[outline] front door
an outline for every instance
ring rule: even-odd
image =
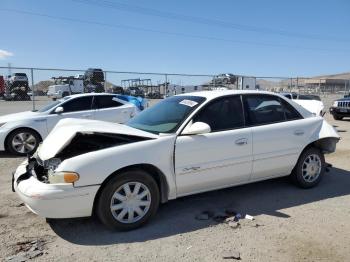
[[[196,135],[179,135],[176,141],[175,150],[175,167],[177,191],[178,196],[220,188],[236,184],[247,182],[250,178],[252,165],[252,137],[251,128],[245,128],[245,122],[240,95],[232,96],[222,97],[206,105],[196,115],[191,122],[203,122],[208,124],[211,128],[211,132],[206,134]]]
[[[62,113],[55,113],[53,112],[48,116],[47,121],[47,127],[49,133],[54,127],[61,119],[68,118],[74,118],[93,119],[95,118],[94,113],[95,115],[95,110],[92,109],[92,100],[93,96],[81,96],[83,97],[79,97],[71,99],[70,99],[63,104],[61,105],[64,109]]]

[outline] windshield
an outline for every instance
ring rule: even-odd
[[[162,133],[172,133],[176,131],[176,130],[191,112],[193,112],[199,105],[205,101],[205,98],[201,97],[193,96],[174,96],[161,101],[155,105],[142,112],[130,120],[127,125],[138,129],[157,134]]]
[[[61,99],[54,101],[50,103],[38,110],[38,112],[45,112],[50,110],[56,106],[69,99],[71,97],[66,96],[68,97],[65,97]]]

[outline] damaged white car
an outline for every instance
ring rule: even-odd
[[[323,176],[325,169],[324,154],[334,152],[339,138],[335,129],[319,116],[315,116],[300,106],[282,96],[267,92],[266,91],[210,91],[179,95],[164,100],[144,111],[123,125],[91,120],[62,120],[47,137],[34,155],[19,166],[13,176],[13,188],[29,209],[41,216],[49,218],[68,218],[89,216],[96,213],[102,222],[112,229],[127,230],[141,226],[155,214],[159,204],[176,198],[201,192],[244,184],[267,179],[290,175],[300,187],[309,188],[319,183]]]
[[[302,106],[309,111],[314,114],[318,116],[323,116],[325,113],[324,109],[324,105],[322,101],[318,95],[304,94],[306,95],[294,93],[282,93],[280,94],[292,100],[296,103]]]

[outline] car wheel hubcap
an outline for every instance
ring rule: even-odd
[[[14,136],[12,142],[12,146],[15,151],[19,153],[28,153],[34,150],[37,144],[36,138],[30,133],[24,132],[20,133],[19,133]]]
[[[303,179],[307,182],[314,182],[319,176],[321,172],[322,167],[322,163],[320,158],[318,155],[314,154],[311,154],[313,155],[309,155],[304,161],[302,167],[302,173]]]
[[[148,188],[143,184],[139,182],[129,182],[119,187],[115,192],[112,197],[110,205],[110,209],[114,218],[118,221],[122,223],[134,223],[141,219],[148,211],[150,207],[151,201],[151,194]]]

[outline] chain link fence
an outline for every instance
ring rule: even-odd
[[[193,92],[205,90],[252,89],[266,90],[274,92],[290,92],[304,94],[316,94],[322,96],[333,95],[342,96],[349,93],[350,87],[350,79],[322,78],[305,78],[299,77],[293,78],[271,77],[253,77],[230,74],[208,75],[202,75],[159,73],[104,71],[100,69],[74,70],[64,69],[32,68],[6,67],[0,67],[0,100],[4,100],[11,104],[11,101],[21,101],[28,109],[36,110],[49,102],[71,94],[91,92],[105,92],[144,97],[150,99],[160,99],[177,94]]]

